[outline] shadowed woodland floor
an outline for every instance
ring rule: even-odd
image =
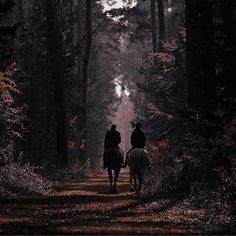
[[[134,197],[129,191],[128,180],[128,176],[125,172],[121,174],[118,186],[119,194],[107,194],[108,182],[106,173],[101,174],[80,182],[68,182],[56,193],[47,197],[27,198],[11,200],[7,200],[1,205],[0,222],[0,230],[1,234],[200,234],[205,232],[203,225],[191,222],[191,215],[187,220],[175,222],[172,218],[174,207],[183,201],[179,199],[161,198],[153,200],[147,199],[142,200]]]

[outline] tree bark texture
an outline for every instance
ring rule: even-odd
[[[158,14],[159,30],[159,49],[162,50],[162,43],[165,39],[165,11],[164,7],[163,0],[157,0],[158,8]]]
[[[83,60],[82,77],[82,84],[81,99],[82,103],[81,122],[81,141],[82,146],[80,156],[82,162],[86,161],[86,154],[87,124],[87,102],[88,82],[88,72],[90,59],[92,42],[92,0],[87,0],[86,3],[86,22],[85,20],[86,27],[85,31],[86,31],[85,37],[86,39],[86,43],[84,56]]]
[[[62,165],[66,164],[68,160],[67,149],[67,124],[65,104],[65,97],[63,87],[64,72],[63,69],[62,54],[61,50],[62,46],[61,44],[62,40],[60,33],[57,27],[57,23],[56,6],[52,0],[46,0],[45,5],[47,21],[47,45],[49,64],[49,70],[53,96],[54,115],[55,125],[55,146],[57,159],[57,163]]]

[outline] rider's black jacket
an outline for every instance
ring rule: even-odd
[[[111,148],[117,148],[121,141],[121,137],[119,132],[116,130],[110,129],[112,130],[107,131],[105,136],[104,147],[105,150]]]
[[[141,129],[137,128],[132,132],[131,138],[131,142],[132,148],[144,148],[145,146],[145,144],[146,140],[145,135]]]

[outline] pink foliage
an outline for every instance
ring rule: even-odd
[[[0,70],[0,112],[3,112],[4,106],[8,105],[9,106],[13,104],[14,102],[12,95],[19,92],[16,87],[16,85],[12,79],[10,78],[14,75],[15,71],[15,64],[13,63],[7,70],[6,72],[1,72]]]
[[[20,166],[17,164],[13,162],[8,162],[4,167],[0,169],[0,196],[3,197],[14,197],[26,195],[46,195],[52,192],[53,191],[52,184],[52,183],[38,174],[35,173],[35,169],[32,167],[28,165]]]
[[[0,135],[0,145],[1,145],[0,149],[1,159],[3,158],[3,153],[5,154],[4,157],[8,156],[8,157],[12,158],[13,150],[9,151],[9,147],[13,147],[16,140],[22,138],[23,120],[23,108],[16,106],[16,101],[19,97],[20,93],[13,79],[14,74],[16,71],[15,67],[15,63],[13,63],[6,69],[5,73],[0,71],[0,115],[1,113],[0,122],[0,128],[1,126]]]

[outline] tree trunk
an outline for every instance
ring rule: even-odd
[[[78,2],[78,9],[77,14],[78,12],[77,25],[77,49],[78,47],[77,56],[77,88],[80,94],[81,94],[80,88],[82,90],[81,88],[83,75],[82,73],[83,63],[83,46],[84,28],[83,29],[84,23],[84,2],[85,1],[81,0],[79,1]],[[81,118],[81,114],[79,115],[78,113],[77,117],[76,130],[75,138],[76,144],[76,152],[78,152],[80,151],[81,141],[81,132],[82,126],[80,116]],[[78,105],[79,108],[81,106],[82,100],[81,101]]]
[[[152,36],[153,52],[156,53],[158,48],[157,41],[157,35],[156,30],[157,26],[156,19],[156,9],[155,0],[151,0],[151,22]]]
[[[63,86],[63,78],[64,74],[62,58],[62,47],[61,43],[62,37],[59,32],[56,26],[56,7],[52,0],[46,0],[45,2],[47,22],[47,45],[49,64],[49,68],[50,78],[52,86],[53,98],[54,111],[55,127],[55,143],[56,155],[57,164],[64,165],[68,162],[67,148],[67,133],[65,101]]]
[[[158,14],[159,30],[159,49],[162,50],[162,43],[165,39],[165,11],[164,7],[163,0],[157,0],[158,6]]]
[[[84,4],[83,0],[79,0],[81,1],[78,1],[78,13],[77,30],[77,38],[78,36],[77,43],[78,50],[77,57],[77,72],[78,84],[78,88],[80,87],[82,79],[82,74],[83,56],[83,47],[82,42],[84,34],[82,33],[84,32],[83,27],[83,20],[84,16],[83,12]]]
[[[92,11],[92,0],[87,0],[86,3],[86,22],[85,20],[86,26],[86,42],[85,53],[83,61],[82,76],[82,86],[81,99],[82,103],[81,122],[81,151],[80,153],[81,161],[84,162],[86,161],[86,154],[87,124],[87,100],[88,80],[88,73],[90,57],[91,53],[92,39],[92,21],[91,17]]]

